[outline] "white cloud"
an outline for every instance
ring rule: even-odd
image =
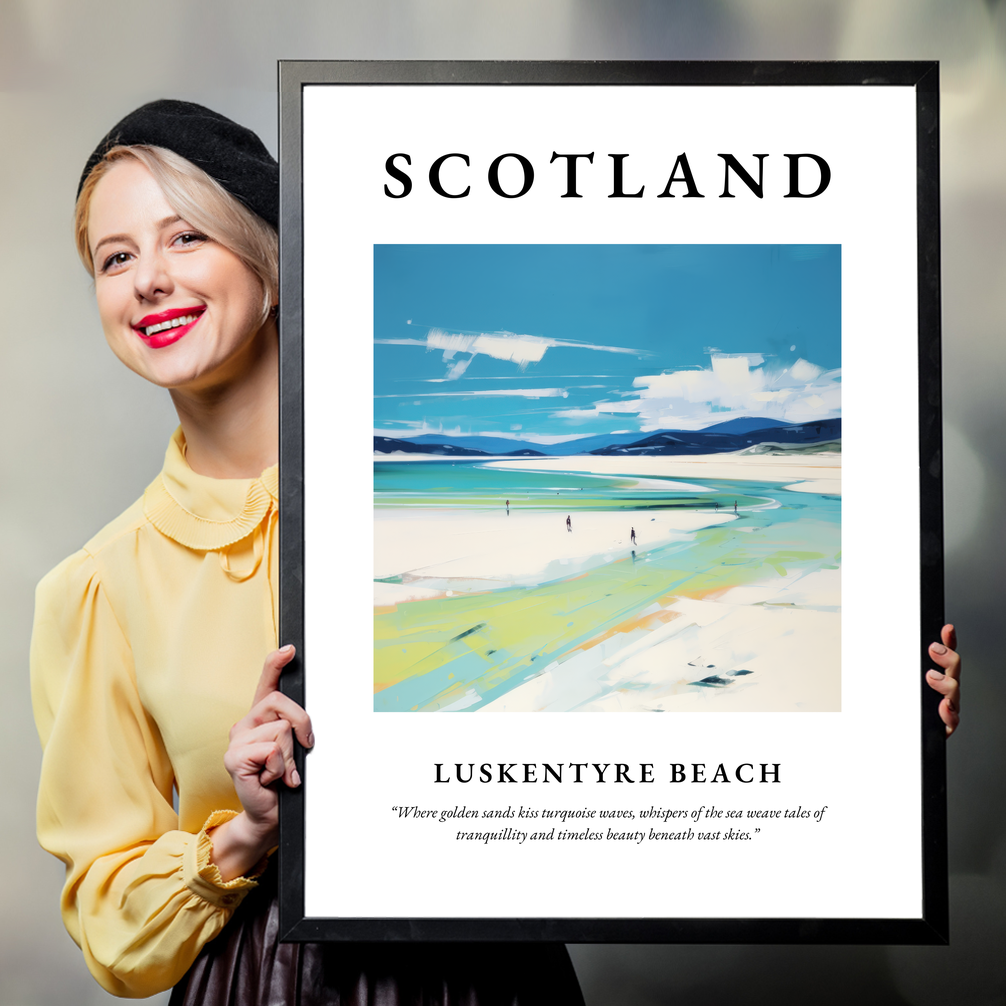
[[[812,382],[823,372],[823,368],[817,366],[801,358],[796,361],[789,370],[793,378],[799,381],[803,381]]]
[[[511,375],[502,376],[498,375],[491,376],[487,375],[467,375],[465,379],[469,380],[500,381],[513,379]],[[591,375],[566,374],[565,377],[569,380],[575,379],[600,378],[613,379],[615,375],[596,374]],[[444,378],[429,378],[421,380],[424,383],[443,383]],[[578,386],[581,387],[604,387],[605,385]]]
[[[474,358],[472,355],[471,357],[454,362],[448,371],[444,381],[453,381],[463,376],[468,367]],[[450,358],[446,352],[444,355],[445,362]]]
[[[459,391],[442,391],[427,393],[422,393],[416,396],[410,395],[375,395],[375,399],[388,398],[408,398],[477,397],[516,397],[536,399],[541,398],[560,397],[564,398],[568,397],[568,391],[563,388],[539,388],[537,389],[502,389]]]
[[[554,418],[584,419],[616,414],[636,413],[642,432],[671,428],[698,429],[729,419],[748,416],[770,418],[796,423],[838,417],[841,413],[841,395],[840,370],[826,372],[820,367],[802,358],[789,367],[767,364],[762,354],[724,354],[714,353],[709,368],[684,370],[636,377],[633,383],[639,397],[617,401],[598,401],[591,408],[563,410],[552,414]]]
[[[374,339],[376,345],[424,346],[428,350],[442,350],[444,363],[452,363],[442,381],[452,381],[462,376],[476,355],[485,355],[495,359],[516,363],[522,372],[528,364],[540,362],[549,348],[574,348],[644,357],[650,355],[645,351],[624,347],[609,346],[506,332],[486,333],[452,333],[431,327],[425,340],[411,339]],[[456,353],[470,353],[468,360],[453,362]]]
[[[643,405],[642,399],[616,401],[603,401],[595,403],[592,408],[563,410],[552,414],[552,418],[564,418],[575,419],[598,418],[606,415],[632,413],[639,413]]]
[[[456,352],[472,353],[472,358],[480,353],[496,359],[514,362],[523,370],[529,363],[540,362],[548,347],[546,341],[535,337],[507,333],[493,334],[452,334],[439,329],[431,329],[427,336],[427,348],[444,350],[444,361],[451,359]]]

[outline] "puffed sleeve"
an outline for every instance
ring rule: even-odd
[[[83,550],[62,563],[38,586],[31,653],[33,711],[44,750],[37,813],[40,845],[65,863],[67,873],[60,904],[66,928],[83,951],[88,968],[105,990],[122,997],[146,997],[171,987],[181,979],[204,944],[217,935],[255,881],[243,877],[225,883],[210,860],[211,842],[205,831],[233,817],[233,810],[213,814],[198,835],[181,831],[172,804],[173,772],[157,727],[140,703],[130,647],[100,584],[93,558]]]

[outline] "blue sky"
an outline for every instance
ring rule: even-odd
[[[800,422],[840,416],[841,317],[840,245],[377,245],[374,251],[374,431],[395,437],[441,432],[451,435],[495,435],[544,442],[604,433],[700,428],[746,415]]]

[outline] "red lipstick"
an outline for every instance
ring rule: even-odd
[[[151,348],[161,348],[178,341],[192,329],[205,310],[205,306],[195,306],[191,307],[171,309],[161,312],[145,316],[132,326],[135,333]],[[184,323],[178,324],[180,319],[190,319]]]

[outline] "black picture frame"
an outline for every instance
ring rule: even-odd
[[[304,784],[299,790],[282,790],[279,866],[281,932],[285,941],[529,941],[667,943],[939,944],[948,942],[948,900],[944,729],[936,713],[939,697],[924,684],[928,642],[939,638],[944,606],[943,583],[940,328],[939,78],[936,62],[526,62],[280,61],[279,72],[281,193],[280,228],[281,448],[281,566],[280,641],[298,646],[298,656],[283,675],[282,690],[310,711],[309,652],[304,647],[304,568],[304,494],[302,98],[305,86],[380,85],[519,87],[523,85],[601,85],[790,87],[803,86],[914,87],[917,147],[918,344],[921,625],[918,653],[921,711],[922,816],[918,831],[923,867],[923,902],[919,918],[375,918],[320,918],[305,915],[305,806],[311,798],[311,762],[300,749],[296,757]]]

